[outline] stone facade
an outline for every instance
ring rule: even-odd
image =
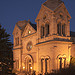
[[[26,20],[17,22],[14,29],[13,34],[13,40],[14,44],[13,49],[13,58],[15,62],[14,63],[14,71],[20,74],[20,75],[24,75],[23,74],[22,72],[26,71],[27,72],[32,73],[33,70],[36,71],[36,74],[43,73],[41,74],[55,72],[58,70],[69,66],[70,60],[70,56],[75,56],[74,52],[75,48],[75,44],[70,40],[73,38],[75,39],[75,37],[71,37],[70,36],[70,21],[68,21],[72,18],[71,17],[66,8],[64,4],[61,0],[47,0],[46,2],[41,5],[41,8],[38,15],[37,16],[36,21],[35,19],[36,24],[32,24],[29,19],[27,22]]]

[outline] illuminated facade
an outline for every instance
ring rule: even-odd
[[[64,4],[61,0],[47,0],[46,2],[42,4],[41,8],[38,15],[37,16],[36,21],[35,19],[36,24],[32,24],[29,20],[27,22],[26,20],[22,21],[18,21],[15,26],[13,33],[13,39],[14,43],[13,52],[13,58],[15,62],[14,65],[14,70],[17,70],[20,75],[22,75],[23,70],[24,71],[29,72],[31,73],[33,70],[36,71],[36,74],[41,73],[43,74],[46,73],[56,72],[58,70],[69,66],[70,60],[70,56],[71,56],[73,52],[71,54],[71,48],[72,46],[72,51],[74,51],[75,47],[74,48],[75,44],[74,44],[71,42],[70,31],[70,21],[68,21],[72,18],[71,17],[66,8]]]

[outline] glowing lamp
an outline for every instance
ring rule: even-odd
[[[23,67],[23,71],[25,68],[26,67]]]
[[[29,68],[32,69],[32,67]]]
[[[32,31],[28,31],[29,35],[31,32]]]

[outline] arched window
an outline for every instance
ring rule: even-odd
[[[57,32],[60,36],[61,34],[61,23],[58,23],[57,26]]]
[[[63,24],[62,27],[62,33],[64,37],[65,35],[65,24]]]
[[[62,58],[59,58],[60,65],[59,63],[60,67],[60,71],[62,68]]]
[[[60,70],[63,68],[65,68],[66,64],[66,58],[62,57],[60,57],[59,60],[59,64],[60,68],[59,66]]]
[[[65,36],[65,24],[58,23],[57,26],[57,31],[58,35],[62,35]]]
[[[49,63],[50,65],[50,61],[49,57],[44,57],[46,58],[41,58],[41,73],[45,73],[43,72],[48,73],[50,69],[49,67],[50,67]]]
[[[44,35],[44,28],[45,30],[44,26],[41,26],[41,36],[43,39]]]
[[[25,63],[24,61],[25,65],[25,70],[31,73],[31,71],[33,68],[33,60],[32,56],[28,55],[25,57]]]
[[[46,36],[50,35],[49,34],[49,24],[47,24],[45,25],[46,31]]]
[[[43,73],[44,63],[44,59],[42,57],[41,62],[41,73]]]
[[[49,68],[49,59],[47,57],[45,60],[45,72],[47,73],[49,69],[48,66]]]

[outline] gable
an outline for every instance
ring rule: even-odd
[[[66,12],[69,19],[71,19],[71,17],[68,11],[65,6],[63,1],[59,0],[47,0],[46,2],[42,4],[41,8],[35,20],[35,22],[38,20],[40,20],[42,15],[47,11],[51,14],[52,13],[53,13],[57,10],[61,8],[61,7],[65,9],[65,13]]]
[[[51,15],[53,11],[43,5],[42,5],[40,10],[35,20],[36,23],[38,20],[43,20],[44,16],[47,15],[45,16],[50,17],[50,15]]]
[[[55,14],[57,13],[58,14],[62,14],[63,16],[67,15],[69,21],[71,18],[71,17],[69,13],[64,4],[65,3],[62,4],[54,10]]]
[[[23,32],[22,37],[24,37],[30,35],[31,35],[37,31],[29,24],[31,23],[28,23],[25,28]]]
[[[18,33],[18,32],[22,32],[21,31],[17,25],[15,25],[14,29],[12,34],[14,35]]]

